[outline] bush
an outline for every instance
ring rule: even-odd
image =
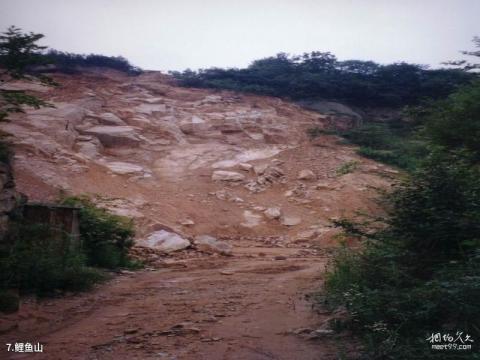
[[[34,293],[38,295],[46,295],[51,294],[56,290],[76,291],[89,289],[95,283],[103,279],[103,275],[97,271],[85,267],[85,257],[81,249],[73,246],[67,236],[59,237],[58,232],[52,230],[48,225],[17,223],[16,228],[10,236],[14,237],[13,247],[8,252],[7,256],[2,256],[0,286],[1,290],[14,288],[19,289],[21,293]]]
[[[111,269],[124,266],[129,266],[131,262],[128,257],[128,250],[133,244],[134,231],[132,221],[126,218],[109,213],[107,210],[96,207],[87,197],[71,197],[63,200],[61,204],[81,207],[80,214],[80,235],[83,247],[87,257],[87,263],[92,266],[97,266]]]
[[[112,57],[114,56],[107,56],[95,54],[88,54],[90,55],[68,53],[54,50],[51,50],[41,57],[46,62],[55,64],[58,70],[65,73],[74,73],[77,71],[77,67],[105,67],[124,72],[131,75],[138,75],[142,73],[141,69],[130,64],[128,60],[120,56]]]
[[[352,172],[358,167],[358,161],[348,161],[343,164],[337,169],[336,170],[336,175],[338,176],[342,176]]]
[[[326,99],[345,102],[352,105],[401,107],[405,105],[419,103],[425,98],[443,98],[453,91],[460,85],[465,84],[473,79],[474,75],[455,69],[438,69],[432,70],[417,64],[398,63],[383,65],[368,61],[353,60],[339,61],[332,53],[313,52],[295,56],[282,53],[252,62],[248,67],[241,69],[229,69],[213,68],[196,71],[172,72],[182,85],[189,86],[230,90],[285,97],[293,99]]]
[[[366,355],[371,359],[438,359],[440,355],[432,353],[426,340],[431,332],[452,333],[462,331],[476,339],[480,338],[480,305],[477,301],[480,292],[480,167],[471,161],[473,157],[464,152],[449,152],[434,150],[418,170],[389,196],[390,212],[383,229],[368,232],[360,226],[347,221],[336,222],[352,236],[360,236],[366,240],[361,252],[342,248],[331,262],[325,284],[325,301],[330,307],[345,306],[350,316],[346,323],[364,342]],[[466,359],[475,358],[471,352],[447,353],[451,359]]]

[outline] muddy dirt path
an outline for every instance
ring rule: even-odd
[[[305,295],[319,287],[327,256],[298,255],[296,248],[237,247],[234,256],[229,258],[206,256],[169,262],[168,268],[142,270],[134,273],[124,272],[93,292],[37,302],[32,300],[24,303],[16,319],[18,328],[0,337],[2,343],[23,341],[44,343],[44,353],[34,355],[39,359],[249,359],[334,359],[337,352],[336,344],[328,338],[310,340],[290,332],[302,328],[318,328],[326,316],[313,312]],[[28,358],[31,354],[4,353],[1,358],[19,359]]]

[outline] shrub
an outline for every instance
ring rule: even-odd
[[[107,56],[96,54],[88,54],[90,55],[68,53],[55,50],[50,50],[44,55],[42,55],[43,60],[56,65],[58,71],[66,73],[74,73],[77,71],[77,67],[104,67],[124,72],[130,75],[138,75],[142,73],[141,69],[130,64],[128,60],[120,56]]]
[[[336,171],[336,175],[338,176],[342,176],[352,172],[358,167],[358,162],[356,161],[348,161],[341,165]]]
[[[48,225],[17,223],[10,236],[14,236],[13,246],[8,252],[8,256],[2,256],[2,274],[0,288],[4,289],[15,288],[19,289],[21,293],[35,293],[39,295],[51,294],[56,290],[68,290],[72,291],[85,290],[104,278],[99,272],[85,267],[85,257],[80,248],[72,246],[67,236],[59,237],[57,232],[53,231]]]
[[[128,257],[128,250],[133,244],[134,231],[132,221],[124,217],[118,216],[110,213],[106,210],[95,206],[92,201],[85,197],[71,197],[63,200],[62,203],[66,205],[77,206],[81,206],[80,215],[80,235],[83,247],[87,257],[87,263],[92,266],[96,266],[108,268],[114,268],[128,265],[131,263]]]
[[[480,338],[480,305],[476,300],[480,294],[480,168],[472,162],[472,157],[463,151],[447,153],[433,149],[430,155],[419,170],[389,195],[390,213],[383,229],[372,232],[361,230],[362,226],[346,221],[336,222],[352,236],[359,236],[366,240],[362,249],[358,251],[341,248],[332,261],[326,276],[324,300],[330,307],[345,306],[349,313],[348,327],[364,340],[366,356],[370,359],[435,359],[442,355],[432,353],[426,340],[431,332],[454,333],[461,330],[476,339]],[[466,359],[475,358],[471,352],[447,353],[454,359]]]

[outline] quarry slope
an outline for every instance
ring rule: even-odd
[[[298,328],[317,328],[326,317],[312,313],[303,295],[319,286],[330,249],[338,244],[338,231],[331,226],[331,219],[354,215],[360,211],[376,214],[382,211],[376,201],[378,189],[386,189],[397,171],[358,156],[353,148],[344,144],[336,136],[322,135],[311,141],[306,130],[312,127],[326,128],[336,117],[306,110],[294,104],[275,98],[177,87],[170,77],[157,72],[149,72],[133,77],[110,71],[93,71],[72,75],[53,75],[60,85],[54,88],[18,83],[17,88],[30,88],[55,108],[29,109],[1,126],[2,131],[11,134],[15,147],[14,169],[17,188],[33,201],[53,201],[61,194],[90,194],[100,204],[114,212],[134,219],[138,239],[133,253],[147,262],[147,269],[134,274],[126,273],[91,293],[46,301],[26,300],[19,313],[2,319],[13,327],[0,338],[7,341],[19,336],[32,337],[47,344],[46,359],[114,359],[123,358],[214,359],[300,359],[335,358],[335,346],[325,339],[307,340],[299,335]],[[229,246],[229,257],[190,247],[165,254],[150,239],[161,231],[177,235],[191,244],[196,236],[209,235]]]

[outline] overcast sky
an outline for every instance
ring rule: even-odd
[[[253,60],[283,52],[298,54],[315,50],[333,52],[340,60],[353,59],[372,60],[382,63],[404,61],[438,66],[439,62],[459,58],[459,51],[472,48],[471,38],[480,34],[480,0],[230,0],[0,0],[0,24],[3,29],[10,25],[15,25],[25,30],[43,33],[46,37],[43,43],[58,50],[79,53],[98,53],[108,55],[121,55],[129,59],[132,63],[145,69],[160,70],[177,70],[211,67],[245,67]]]

